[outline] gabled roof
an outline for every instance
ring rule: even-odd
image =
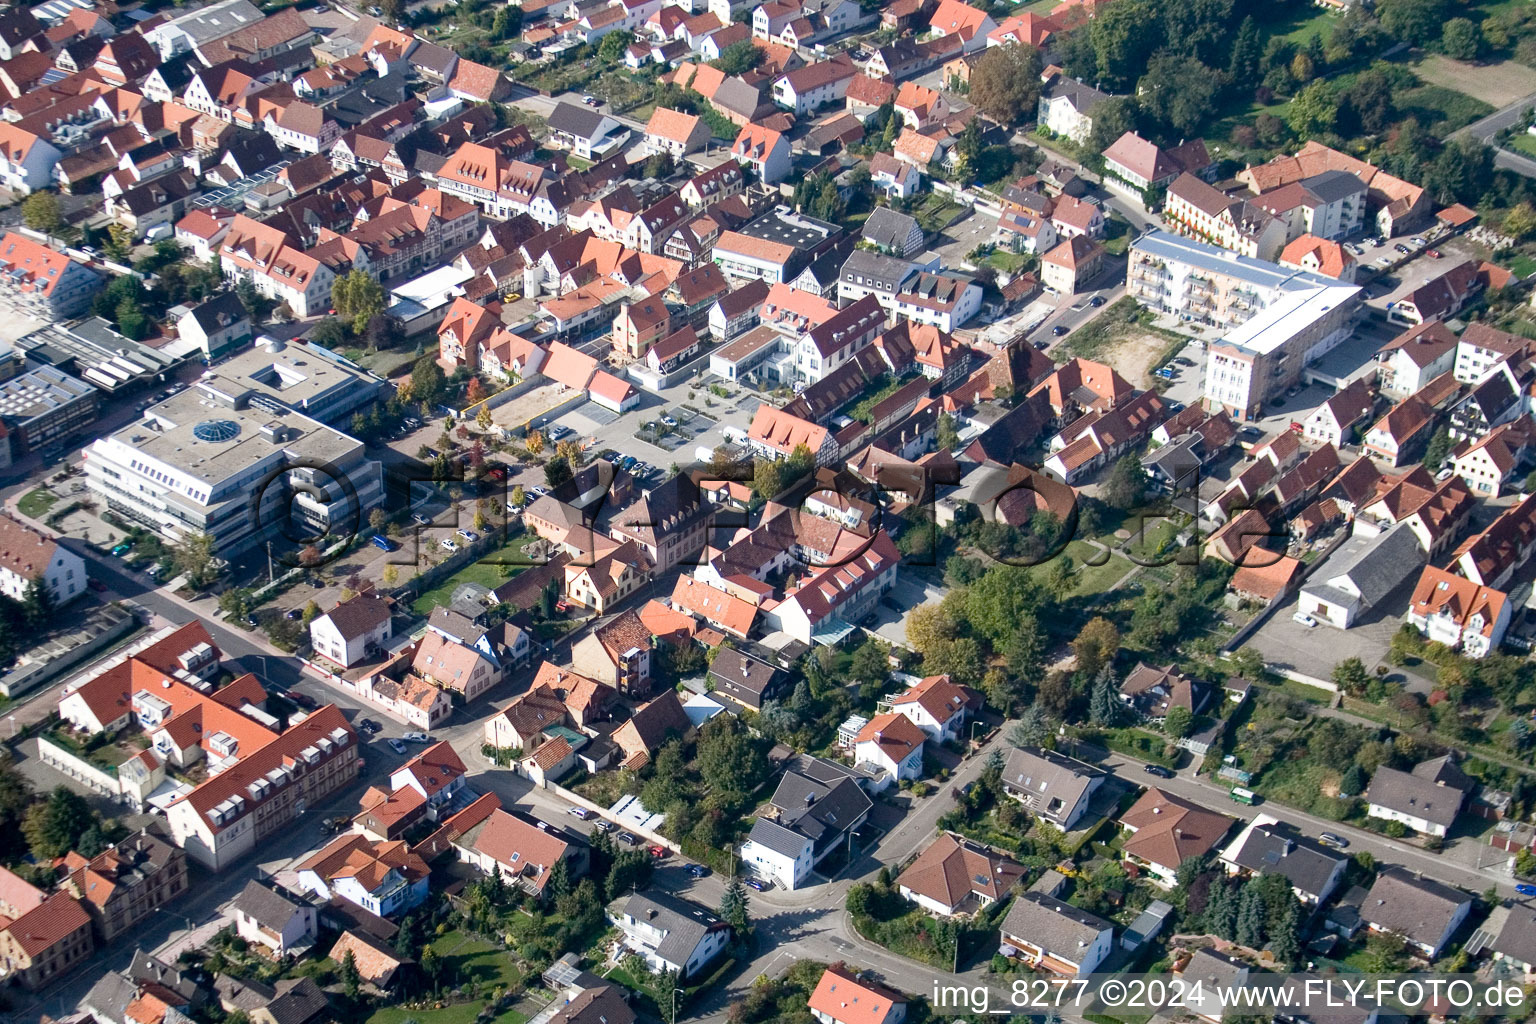
[[[904,1007],[907,1001],[903,995],[874,983],[861,981],[839,964],[825,970],[807,1004],[813,1013],[842,1024],[882,1024],[891,1018],[893,1008]]]

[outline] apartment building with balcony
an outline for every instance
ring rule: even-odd
[[[1224,332],[1208,346],[1204,404],[1209,411],[1227,411],[1234,419],[1246,421],[1258,416],[1268,399],[1299,382],[1302,370],[1350,336],[1360,307],[1360,289],[1350,284],[1241,255],[1165,232],[1153,231],[1134,242],[1129,253],[1126,291],[1143,306]]]

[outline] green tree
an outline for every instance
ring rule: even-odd
[[[1096,68],[1095,77],[1105,91],[1128,92],[1139,76],[1153,50],[1158,44],[1160,33],[1154,27],[1158,22],[1157,11],[1147,0],[1124,0],[1106,7],[1090,22],[1088,34],[1093,50]]]
[[[1090,698],[1089,716],[1093,724],[1108,728],[1115,728],[1123,723],[1125,716],[1125,707],[1119,696],[1120,685],[1110,666],[1105,665],[1094,680]]]
[[[1440,37],[1451,6],[1450,0],[1378,0],[1375,6],[1381,25],[1395,38],[1419,46],[1427,45]]]
[[[767,459],[759,459],[754,466],[752,487],[755,494],[764,499],[772,498],[782,490],[782,476],[778,462]]]
[[[1033,117],[1039,97],[1042,62],[1040,51],[1033,46],[1010,43],[1001,46],[986,48],[971,70],[969,98],[979,110],[1005,127],[1014,126]]]
[[[1180,136],[1193,134],[1213,116],[1221,84],[1220,75],[1193,58],[1160,53],[1148,63],[1147,70],[1137,84],[1137,97],[1144,111]]]
[[[1351,656],[1338,663],[1332,671],[1331,678],[1347,695],[1358,696],[1362,694],[1372,679],[1360,658],[1355,656]]]
[[[178,572],[186,576],[188,582],[196,589],[204,589],[223,572],[224,562],[217,557],[214,536],[205,532],[190,532],[185,534],[172,547],[171,555],[173,564]]]
[[[1524,241],[1536,234],[1536,209],[1530,201],[1522,201],[1507,213],[1502,225],[1503,232],[1519,241]]]
[[[1241,888],[1238,898],[1234,940],[1240,944],[1256,950],[1263,946],[1266,912],[1262,889],[1256,885],[1248,885]]]
[[[30,629],[43,633],[51,626],[55,605],[51,591],[41,575],[31,577],[24,589],[21,603],[25,622]]]
[[[347,341],[346,328],[341,321],[330,315],[321,319],[309,333],[308,337],[312,341],[325,347],[332,348],[342,345]]]
[[[1239,27],[1231,52],[1227,72],[1234,86],[1239,89],[1254,89],[1262,78],[1261,63],[1263,52],[1263,43],[1260,31],[1252,15],[1246,15]]]
[[[1454,442],[1451,437],[1447,427],[1442,426],[1433,436],[1428,444],[1424,459],[1424,465],[1431,470],[1438,470],[1450,452]]]
[[[718,916],[735,929],[738,938],[745,937],[750,926],[749,899],[746,888],[739,879],[733,878],[723,893],[718,910]]]
[[[1008,739],[1011,744],[1017,747],[1041,747],[1051,738],[1052,726],[1041,705],[1036,703],[1026,706],[1014,727],[1010,731]]]
[[[1483,35],[1477,24],[1463,16],[1447,20],[1442,27],[1440,45],[1441,49],[1446,55],[1458,60],[1467,61],[1475,61],[1480,55],[1484,44]]]
[[[938,417],[936,442],[939,450],[947,452],[952,451],[958,444],[959,440],[957,424],[954,417],[949,412],[944,412]]]
[[[442,397],[446,388],[446,381],[441,367],[436,360],[436,349],[430,349],[421,355],[413,365],[410,383],[410,395],[412,400],[428,407],[436,405]]]
[[[635,41],[634,33],[620,29],[603,36],[598,46],[597,55],[599,60],[611,64],[621,60],[629,46]]]
[[[1192,715],[1188,708],[1176,705],[1170,707],[1167,712],[1164,723],[1164,732],[1170,737],[1176,740],[1181,739],[1187,736],[1192,724]]]
[[[23,222],[27,227],[51,236],[56,234],[64,225],[58,197],[53,192],[45,191],[32,192],[23,203],[21,211]]]
[[[1338,114],[1338,101],[1333,87],[1327,80],[1319,79],[1310,83],[1294,97],[1285,112],[1286,123],[1298,136],[1307,137],[1323,134],[1335,130]]]
[[[547,486],[553,488],[560,486],[573,478],[573,472],[569,461],[564,455],[557,455],[546,463],[544,473]]]
[[[21,828],[31,852],[39,859],[50,860],[63,855],[73,849],[81,836],[97,822],[96,816],[85,799],[61,784],[51,791],[47,799],[32,806],[25,815]]]
[[[1237,896],[1233,888],[1222,879],[1217,879],[1211,886],[1207,903],[1203,912],[1205,930],[1230,941],[1234,938],[1237,912]]]
[[[232,587],[219,596],[218,605],[228,621],[243,625],[250,612],[250,591],[244,588]]]
[[[763,745],[753,739],[734,716],[720,716],[706,725],[700,734],[696,752],[700,778],[714,793],[733,802],[744,801],[768,775],[769,767]]]
[[[756,46],[750,39],[743,39],[726,47],[711,65],[729,76],[737,76],[742,75],[756,67],[765,56],[765,51]]]
[[[1117,461],[1104,485],[1102,493],[1103,500],[1113,508],[1124,511],[1132,509],[1140,505],[1144,499],[1146,486],[1146,474],[1135,455],[1127,455]]]
[[[432,944],[423,945],[417,958],[418,964],[422,971],[432,983],[434,993],[438,990],[439,980],[443,972],[444,963]]]
[[[341,320],[348,324],[354,335],[362,335],[372,317],[383,312],[385,305],[385,294],[382,286],[376,278],[361,268],[357,268],[334,281],[331,294],[332,304]]]
[[[357,966],[354,951],[347,949],[338,970],[338,975],[343,985],[347,997],[354,1000],[359,997],[361,989],[361,975]]]

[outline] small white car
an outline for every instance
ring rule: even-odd
[[[577,806],[569,808],[568,813],[576,817],[581,820],[586,820],[591,816],[591,812],[584,808]]]
[[[1317,621],[1311,616],[1305,613],[1297,611],[1292,617],[1293,621],[1309,629],[1314,628],[1318,625]]]
[[[440,546],[445,550],[451,553],[459,550],[458,544],[450,538],[446,538],[440,541]]]
[[[404,744],[400,740],[392,738],[386,741],[390,748],[396,753],[402,755],[406,753],[407,749]]]
[[[470,543],[476,542],[480,539],[480,535],[474,531],[469,529],[461,529],[456,532],[457,536]]]

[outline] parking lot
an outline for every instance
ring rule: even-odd
[[[1409,573],[1409,578],[1376,607],[1366,609],[1350,630],[1340,630],[1324,624],[1309,628],[1291,618],[1297,610],[1298,596],[1294,595],[1274,611],[1269,619],[1245,644],[1257,650],[1271,666],[1329,680],[1335,664],[1349,657],[1358,657],[1369,670],[1383,661],[1393,636],[1401,627],[1418,573]]]

